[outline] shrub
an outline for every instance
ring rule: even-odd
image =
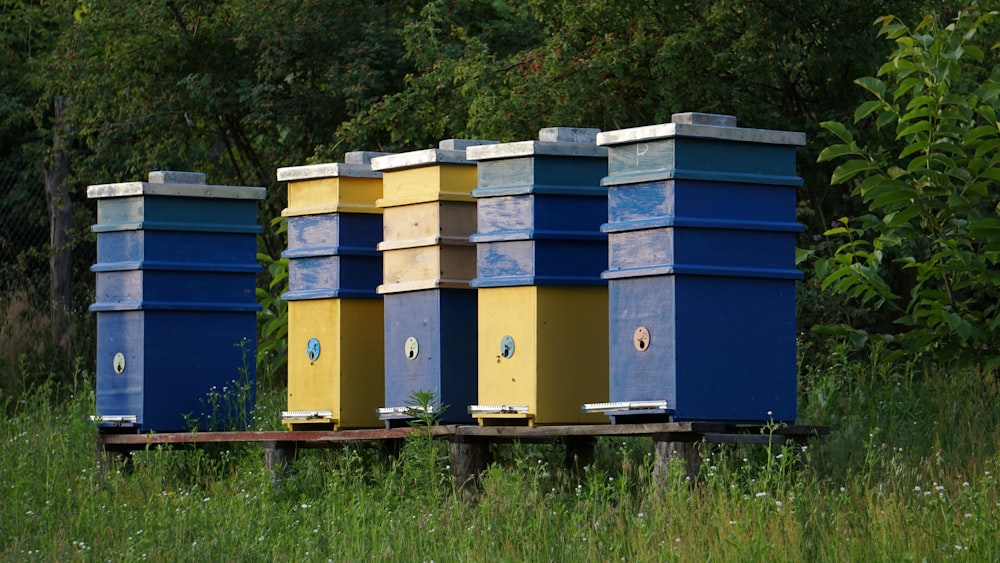
[[[876,75],[855,81],[873,97],[855,110],[855,123],[874,119],[877,133],[893,128],[896,141],[865,146],[842,123],[826,122],[822,126],[840,140],[821,152],[819,161],[843,159],[832,175],[832,184],[851,183],[853,196],[863,199],[868,214],[854,218],[840,218],[839,225],[824,234],[840,242],[832,256],[816,260],[816,273],[823,280],[821,288],[849,297],[861,307],[887,313],[892,325],[876,337],[894,346],[898,354],[925,355],[941,361],[960,361],[994,371],[1000,362],[1000,269],[1000,209],[997,186],[1000,181],[1000,66],[985,52],[990,49],[990,25],[999,13],[981,11],[973,5],[945,25],[931,15],[912,28],[891,16],[879,18],[880,33],[897,46]],[[875,336],[855,327],[840,327],[860,341]]]

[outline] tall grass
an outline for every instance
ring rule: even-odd
[[[504,446],[483,476],[483,491],[476,502],[465,501],[449,477],[446,441],[410,439],[391,461],[376,445],[305,451],[282,480],[274,484],[258,445],[185,451],[152,450],[137,453],[130,468],[116,465],[100,476],[94,462],[94,431],[87,419],[95,404],[89,374],[81,373],[68,401],[57,399],[52,385],[40,385],[22,398],[0,425],[0,560],[249,560],[667,560],[778,561],[997,560],[1000,541],[1000,500],[996,384],[966,372],[935,373],[879,364],[843,364],[804,375],[803,422],[832,425],[832,435],[801,452],[778,447],[705,445],[697,485],[688,481],[679,462],[662,481],[653,477],[650,441],[641,438],[600,440],[595,465],[573,473],[562,468],[562,452],[557,446]],[[263,396],[254,424],[274,428],[284,395],[278,390]]]

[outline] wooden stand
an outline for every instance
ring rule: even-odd
[[[457,486],[466,494],[475,494],[480,485],[479,476],[491,461],[489,444],[518,442],[563,444],[566,449],[566,467],[571,470],[591,465],[594,461],[597,438],[603,436],[642,436],[652,438],[655,456],[654,475],[664,479],[672,457],[684,458],[687,476],[696,477],[699,467],[698,443],[789,444],[803,445],[811,438],[818,438],[830,433],[825,426],[790,426],[771,429],[757,425],[747,426],[708,422],[665,422],[640,424],[548,426],[533,427],[452,425],[423,428],[399,428],[329,431],[286,431],[141,434],[99,433],[97,440],[98,461],[104,468],[115,455],[127,460],[133,452],[157,446],[190,447],[212,443],[257,442],[263,444],[266,464],[278,481],[301,448],[327,448],[353,443],[378,441],[389,452],[398,451],[399,441],[416,432],[431,432],[433,436],[450,440],[450,466]]]

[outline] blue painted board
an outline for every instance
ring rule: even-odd
[[[263,231],[257,224],[257,201],[253,199],[239,199],[195,197],[159,196],[140,196],[106,198],[98,200],[98,223],[91,228],[96,233],[138,229],[151,230],[253,233],[259,233]]]
[[[488,242],[531,239],[606,240],[606,236],[601,231],[601,225],[607,221],[608,200],[605,191],[602,187],[600,197],[588,196],[559,196],[532,194],[516,196],[486,197],[477,199],[477,232],[469,238],[471,242]]]
[[[795,175],[795,145],[739,142],[715,138],[677,137],[656,139],[637,143],[631,143],[609,146],[608,175],[601,183],[609,185],[676,179],[735,182],[797,186],[802,184],[802,179]]]
[[[117,271],[98,271],[96,275],[95,303],[91,306],[90,311],[133,309],[241,310],[254,312],[260,308],[256,303],[256,274],[251,272],[148,270],[133,269]]]
[[[282,299],[289,300],[316,299],[338,297],[377,297],[376,288],[382,281],[382,260],[381,256],[351,255],[333,255],[289,259],[289,291],[282,295]]]
[[[97,264],[92,270],[97,271],[108,271],[140,268],[211,271],[221,269],[231,271],[238,270],[255,272],[261,270],[256,261],[256,235],[252,233],[213,233],[182,231],[178,232],[162,231],[125,230],[104,232],[97,235]]]
[[[609,282],[610,340],[610,398],[611,402],[666,399],[677,420],[713,420],[737,422],[795,421],[797,400],[796,365],[795,281],[789,280],[674,275],[616,279]],[[635,346],[633,337],[638,327],[647,328],[649,335],[648,344],[641,351]]]
[[[601,178],[608,173],[607,161],[606,157],[559,155],[536,155],[531,156],[479,161],[477,173],[477,188],[471,193],[475,198],[501,195],[536,194],[550,194],[603,196],[604,192],[600,185]]]
[[[477,277],[470,282],[471,287],[491,287],[525,285],[606,285],[601,275],[608,265],[608,246],[604,240],[579,240],[544,239],[540,240],[517,240],[501,242],[481,242],[477,244]]]
[[[293,216],[287,218],[288,250],[282,255],[291,258],[300,256],[333,255],[344,255],[348,254],[378,256],[376,247],[382,238],[382,216],[378,214],[356,213],[326,213],[322,214]]]
[[[477,401],[478,391],[477,358],[478,326],[476,291],[461,289],[430,289],[389,294],[384,295],[385,335],[385,407],[401,407],[410,404],[414,391],[430,390],[435,392],[441,404],[449,406],[442,418],[442,422],[459,423],[473,422],[466,408]],[[411,337],[417,344],[415,355],[408,357],[407,342]]]
[[[697,220],[717,220],[744,223],[748,229],[753,226],[751,222],[760,222],[767,228],[774,224],[787,224],[796,222],[796,188],[792,186],[685,180],[670,180],[613,186],[608,186],[608,223],[613,226],[622,223],[636,223],[652,219],[669,217],[678,222]],[[642,228],[637,224],[632,228]]]
[[[665,227],[612,233],[609,237],[609,269],[604,275],[605,279],[651,275],[659,273],[703,273],[735,276],[801,278],[802,274],[794,268],[796,236],[793,232],[704,228]]]
[[[247,428],[255,394],[254,387],[256,371],[256,314],[243,312],[118,311],[98,313],[97,380],[97,415],[135,415],[139,432],[190,431],[190,418],[197,418],[200,430],[215,428]],[[120,353],[124,358],[124,369],[119,374],[114,367],[114,357]],[[235,392],[234,381],[248,387],[243,395]]]

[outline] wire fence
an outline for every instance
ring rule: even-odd
[[[52,305],[49,292],[50,280],[49,260],[51,253],[49,222],[42,170],[38,163],[19,157],[0,159],[0,366],[16,364],[26,357],[37,357],[48,353],[57,347],[75,356],[88,356],[87,349],[92,348],[93,320],[87,311],[87,306],[92,299],[94,288],[93,275],[88,268],[96,260],[96,247],[89,229],[93,216],[83,194],[74,193],[74,225],[70,235],[73,255],[72,279],[73,295],[70,316],[70,329],[61,342],[56,342],[51,322]]]

